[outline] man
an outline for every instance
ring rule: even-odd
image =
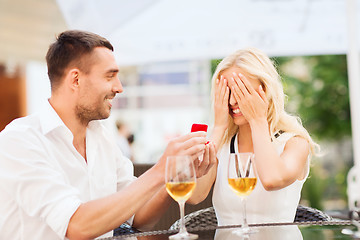
[[[173,140],[169,143],[159,161],[149,170],[137,179],[133,175],[133,167],[130,161],[122,155],[99,120],[109,117],[113,99],[117,93],[121,93],[123,89],[117,75],[119,70],[114,58],[112,45],[105,39],[95,34],[81,31],[67,31],[60,34],[57,39],[50,47],[46,57],[51,87],[51,98],[39,113],[15,120],[6,127],[0,134],[0,239],[90,239],[100,236],[111,236],[111,230],[128,220],[135,228],[146,229],[153,226],[167,208],[171,200],[166,192],[164,184],[164,173],[166,157],[172,155],[189,155],[196,162],[199,156],[204,155],[204,160],[198,167],[198,177],[204,175],[215,162],[214,144],[206,144],[205,133],[191,133]]]

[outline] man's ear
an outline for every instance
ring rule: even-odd
[[[75,90],[76,89],[79,87],[80,83],[79,79],[80,77],[80,70],[76,68],[75,68],[68,70],[67,79],[67,83],[70,88]]]

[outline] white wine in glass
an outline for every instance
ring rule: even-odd
[[[184,217],[184,211],[185,203],[190,197],[196,185],[196,174],[193,162],[188,156],[170,156],[167,157],[165,177],[166,186],[166,190],[173,199],[178,202],[180,209],[180,228],[178,233],[169,237],[169,239],[197,239],[199,235],[188,233],[185,226]]]
[[[229,185],[234,192],[240,197],[243,207],[243,221],[240,229],[235,230],[234,233],[239,235],[252,233],[256,231],[250,229],[247,223],[246,214],[246,197],[251,194],[255,187],[257,182],[257,176],[256,169],[254,161],[254,154],[250,152],[246,153],[231,153],[229,158],[228,173],[228,181]]]

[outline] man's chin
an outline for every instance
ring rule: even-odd
[[[93,117],[93,119],[92,117],[90,121],[97,120],[104,120],[108,118],[109,118],[110,114],[110,112],[102,112],[104,113],[100,113],[96,116]]]
[[[109,118],[110,116],[111,111],[109,110],[108,112],[104,112],[101,116],[102,117],[98,120],[103,120]]]

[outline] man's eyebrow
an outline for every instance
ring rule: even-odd
[[[105,72],[107,73],[118,73],[119,71],[119,69],[109,69],[109,70]]]

